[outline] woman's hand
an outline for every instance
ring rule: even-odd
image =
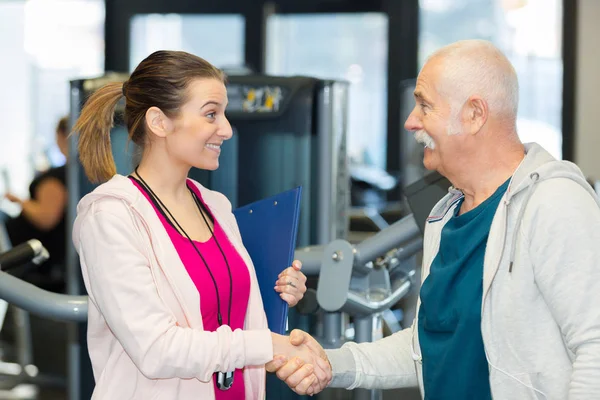
[[[273,342],[273,346],[274,360],[266,365],[267,371],[276,373],[279,378],[293,383],[290,387],[293,391],[299,394],[307,394],[311,396],[321,390],[319,378],[323,379],[327,378],[327,371],[323,370],[324,361],[314,352],[312,348],[305,343],[301,342],[293,344],[289,337],[271,333]]]
[[[279,292],[282,299],[287,302],[290,307],[294,307],[303,297],[306,290],[306,276],[301,271],[302,265],[299,260],[295,260],[292,265],[279,274],[278,279],[276,282],[275,291]]]

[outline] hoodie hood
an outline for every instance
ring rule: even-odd
[[[79,227],[88,212],[93,209],[94,203],[105,198],[115,198],[120,200],[129,206],[128,208],[135,210],[146,209],[152,216],[154,213],[152,207],[146,200],[141,193],[130,180],[128,177],[121,175],[116,175],[108,181],[99,186],[81,199],[77,207],[77,217],[75,220],[73,228],[73,241],[76,248],[79,248]],[[212,213],[226,224],[231,225],[228,217],[231,212],[231,203],[220,193],[208,189],[197,182],[192,180],[199,190],[205,203]]]
[[[78,215],[85,214],[94,202],[102,198],[111,197],[120,199],[132,205],[139,200],[140,192],[134,186],[127,177],[120,175],[116,175],[108,181],[97,187],[91,192],[82,198],[77,207],[77,211]]]
[[[556,159],[542,147],[535,143],[528,143],[524,145],[525,147],[526,155],[521,164],[514,173],[507,191],[507,199],[509,202],[511,198],[524,191],[528,191],[533,186],[538,183],[549,179],[564,178],[572,180],[578,183],[594,196],[595,193],[592,187],[588,184],[580,169],[573,163],[566,161]]]
[[[507,207],[509,207],[512,199],[518,196],[525,196],[520,208],[516,221],[515,229],[518,229],[522,221],[523,216],[529,201],[535,190],[537,184],[544,181],[561,178],[565,179],[569,179],[577,183],[589,193],[596,201],[600,207],[599,201],[592,187],[588,183],[580,169],[574,163],[567,161],[557,160],[538,144],[533,143],[525,144],[526,155],[522,162],[513,175],[504,202]],[[509,272],[512,272],[516,249],[516,243],[518,235],[514,234],[512,240],[509,268]],[[507,232],[505,228],[505,236]]]
[[[123,201],[132,207],[139,199],[140,194],[126,176],[116,175],[108,181],[100,185],[81,199],[77,206],[77,216],[74,222],[73,229],[73,240],[75,248],[79,249],[79,235],[80,225],[92,208],[95,202],[101,199],[109,197],[115,198]]]

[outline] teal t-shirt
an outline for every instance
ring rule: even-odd
[[[442,229],[439,251],[432,263],[430,273],[423,283],[420,293],[421,303],[419,310],[419,339],[422,356],[425,400],[454,400],[473,399],[484,400],[492,398],[489,382],[489,372],[481,332],[481,313],[483,282],[483,266],[486,245],[491,224],[499,203],[509,184],[509,179],[490,197],[474,209],[462,215],[458,215],[462,201],[458,204],[454,215]]]

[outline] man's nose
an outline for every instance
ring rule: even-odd
[[[407,131],[417,131],[423,129],[421,121],[419,117],[417,116],[416,107],[415,107],[405,122],[404,127]]]

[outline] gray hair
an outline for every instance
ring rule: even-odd
[[[516,121],[519,98],[519,88],[517,76],[513,66],[504,54],[490,42],[482,40],[466,40],[453,43],[438,50],[429,57],[427,61],[435,59],[439,62],[440,80],[437,88],[438,92],[447,98],[451,105],[453,113],[458,112],[471,95],[480,95],[488,104],[490,114],[509,120]]]

